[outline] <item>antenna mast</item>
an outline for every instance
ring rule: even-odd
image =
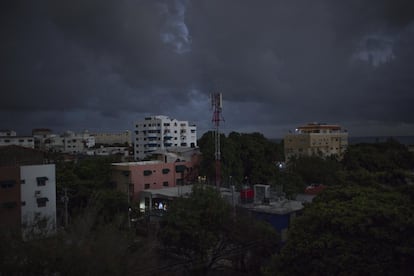
[[[214,131],[215,153],[215,181],[217,189],[221,188],[220,187],[221,181],[221,162],[220,139],[220,132],[219,128],[220,124],[220,121],[224,121],[221,114],[222,110],[222,94],[220,93],[212,93],[211,96],[211,103],[213,111],[213,116],[212,121],[214,125]]]

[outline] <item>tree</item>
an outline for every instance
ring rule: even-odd
[[[269,140],[259,133],[243,133],[231,132],[227,137],[222,134],[220,138],[221,140],[221,152],[222,174],[223,183],[227,181],[231,178],[233,183],[242,183],[246,176],[252,183],[267,183],[271,181],[276,173],[275,164],[278,161],[283,161],[283,145]],[[207,175],[210,179],[214,179],[215,171],[214,141],[212,132],[207,132],[199,139],[198,144],[203,155],[201,167],[201,174]]]
[[[305,208],[303,215],[296,220],[290,230],[287,243],[280,253],[273,258],[271,265],[264,269],[266,275],[274,275],[276,272],[281,275],[320,275],[347,275],[351,274],[366,275],[380,274],[384,275],[399,275],[407,273],[414,269],[414,239],[411,233],[414,229],[414,217],[412,212],[413,202],[410,197],[393,190],[375,187],[344,186],[346,187],[330,187],[315,199],[313,203]]]
[[[242,267],[246,270],[245,265],[239,264],[249,262],[247,257],[249,250],[258,248],[262,249],[273,246],[278,242],[277,236],[273,229],[268,225],[263,224],[245,216],[234,215],[229,204],[222,199],[218,191],[208,186],[194,186],[192,194],[189,198],[179,198],[174,200],[164,218],[161,230],[159,235],[165,251],[170,256],[177,258],[185,265],[187,272],[204,274],[214,269],[218,269],[223,264],[223,260],[234,263],[233,267]],[[261,252],[267,252],[269,258],[271,252],[266,250]]]

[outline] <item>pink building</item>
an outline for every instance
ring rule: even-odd
[[[115,163],[112,164],[112,179],[118,189],[130,195],[130,201],[139,201],[139,193],[144,190],[151,189],[160,189],[170,187],[174,187],[178,185],[186,185],[191,183],[197,179],[198,175],[198,164],[197,159],[192,159],[189,161],[185,161],[167,162],[158,160],[150,161]]]

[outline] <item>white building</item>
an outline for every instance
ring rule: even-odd
[[[4,129],[0,130],[0,136],[17,136],[16,132],[12,130],[11,130]]]
[[[38,165],[20,166],[21,199],[21,222],[24,227],[23,232],[24,236],[30,235],[33,230],[35,235],[38,230],[45,234],[51,234],[55,232],[56,228],[56,187],[55,164],[46,164],[44,165]]]
[[[30,148],[34,148],[34,138],[30,136],[17,136],[16,132],[12,130],[0,130],[0,146],[6,146],[15,145]]]
[[[39,149],[57,152],[61,152],[74,154],[81,153],[86,153],[88,149],[89,149],[95,146],[95,136],[90,135],[88,131],[85,131],[81,133],[75,133],[71,131],[67,131],[61,135],[51,133],[42,133],[41,135],[35,134],[36,144]]]
[[[179,121],[175,119],[172,119],[166,116],[159,115],[157,116],[153,116],[147,117],[142,121],[137,122],[135,126],[134,155],[135,160],[140,160],[150,155],[154,151],[160,149],[167,149],[172,147],[193,148],[197,147],[197,139],[196,126],[186,121]]]

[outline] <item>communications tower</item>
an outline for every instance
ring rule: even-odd
[[[221,162],[220,139],[220,132],[219,128],[220,126],[220,122],[224,120],[221,114],[223,105],[222,104],[222,94],[220,93],[212,93],[211,96],[211,105],[213,110],[213,114],[212,121],[214,125],[214,132],[215,154],[215,181],[217,189],[220,188],[221,180]]]

